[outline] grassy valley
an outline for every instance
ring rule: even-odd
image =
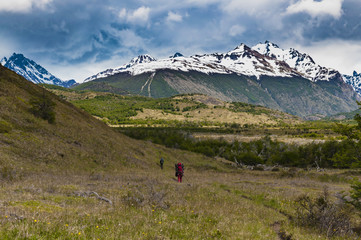
[[[171,98],[159,99],[102,92],[70,90],[54,87],[45,89],[29,82],[10,71],[0,66],[0,233],[1,239],[273,239],[359,239],[360,214],[359,208],[342,200],[342,194],[350,200],[354,182],[360,177],[360,171],[349,162],[340,169],[330,168],[320,171],[310,164],[316,158],[322,168],[321,159],[331,164],[353,153],[352,143],[348,152],[342,147],[346,142],[333,141],[328,150],[322,145],[309,145],[303,148],[309,162],[302,167],[290,164],[293,158],[293,146],[272,139],[272,135],[283,134],[291,136],[328,139],[337,137],[330,122],[306,122],[288,114],[258,106],[240,103],[228,103],[201,95],[179,95]],[[245,142],[230,140],[214,141],[208,137],[203,141],[197,141],[195,134],[228,134],[250,136],[260,135],[261,140]],[[177,161],[185,164],[184,182],[179,184],[174,176],[174,165]],[[338,157],[324,155],[334,149],[340,149]],[[251,161],[239,163],[245,159],[265,161],[258,165]],[[140,141],[122,134],[139,134]],[[164,170],[160,169],[159,160],[162,156],[165,160]],[[285,160],[284,164],[275,165],[279,159]],[[123,125],[116,129],[107,125]],[[277,150],[280,158],[275,159]]]

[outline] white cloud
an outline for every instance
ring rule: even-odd
[[[310,46],[295,45],[293,42],[291,46],[302,52],[308,53],[314,60],[318,64],[322,66],[333,68],[339,71],[344,74],[352,74],[353,71],[361,72],[361,60],[359,57],[361,54],[361,42],[357,41],[352,41],[336,39],[331,39],[312,43]]]
[[[37,8],[45,10],[46,8],[52,0],[0,0],[0,11],[15,12],[19,12],[24,13],[32,11],[35,8]]]
[[[211,4],[218,3],[222,3],[223,0],[186,0],[183,4],[194,6],[200,6],[202,7],[207,6]]]
[[[279,5],[289,0],[252,0],[254,1],[246,0],[227,0],[223,2],[222,3],[222,9],[227,12],[239,15],[241,13],[245,13],[249,15],[262,15],[266,12],[275,14],[276,12],[272,10],[277,10],[277,8],[279,12]]]
[[[148,22],[151,10],[151,8],[142,6],[132,11],[128,10],[124,8],[119,11],[118,13],[118,17],[122,20],[124,20],[128,22],[129,23],[140,25],[144,25],[145,24]]]
[[[170,22],[182,22],[183,18],[182,15],[175,13],[171,11],[168,12],[167,21]]]
[[[118,15],[120,19],[121,18],[122,19],[127,17],[127,10],[124,8],[120,10]]]
[[[324,0],[320,1],[312,0],[299,0],[299,1],[289,6],[286,11],[287,14],[291,14],[300,13],[302,12],[307,13],[313,17],[328,15],[330,15],[335,18],[337,19],[341,17],[342,13],[342,4],[344,0]]]
[[[230,29],[229,31],[229,35],[233,37],[237,36],[241,36],[245,31],[246,30],[245,27],[238,25],[233,25]]]
[[[139,8],[130,13],[127,14],[127,21],[133,23],[144,23],[148,22],[149,17],[151,9],[149,7],[145,7],[143,6]]]

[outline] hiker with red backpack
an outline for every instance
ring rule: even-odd
[[[175,165],[175,176],[178,177],[178,182],[182,183],[180,182],[182,182],[182,178],[184,173],[184,165],[180,163],[176,164]]]

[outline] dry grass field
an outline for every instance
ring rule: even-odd
[[[155,158],[145,164],[112,171],[98,171],[77,173],[77,171],[28,174],[12,181],[1,180],[0,201],[0,239],[268,239],[288,239],[280,237],[282,233],[290,239],[327,239],[327,236],[316,229],[305,228],[292,220],[295,215],[295,200],[304,193],[312,197],[320,194],[326,187],[334,200],[334,194],[342,191],[349,192],[349,178],[342,171],[331,171],[320,173],[300,170],[260,171],[240,170],[215,159],[211,159],[181,151],[170,151],[160,146],[165,159],[165,167],[162,171],[158,164],[159,159]],[[178,183],[174,175],[174,163],[184,158],[185,174],[183,183]],[[334,237],[333,239],[357,239],[356,235]],[[358,219],[355,214],[354,223],[356,227]]]

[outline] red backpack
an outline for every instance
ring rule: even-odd
[[[178,163],[177,168],[177,172],[182,173],[183,173],[183,171],[182,164],[180,163]]]

